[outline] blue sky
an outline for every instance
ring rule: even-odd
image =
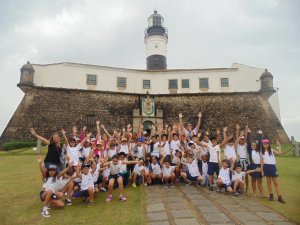
[[[251,0],[246,1],[232,0],[223,1],[219,0],[212,1],[196,0],[185,1],[175,0],[170,1],[156,0],[125,0],[113,1],[91,0],[54,0],[50,1],[42,0],[25,1],[17,0],[5,0],[0,3],[2,11],[0,15],[0,75],[1,79],[0,88],[1,92],[0,99],[1,104],[0,131],[1,134],[22,99],[23,93],[16,85],[19,80],[21,67],[28,60],[34,63],[45,64],[59,62],[75,62],[118,67],[146,69],[145,46],[143,38],[144,30],[147,25],[147,19],[155,8],[165,17],[165,25],[169,31],[168,56],[168,68],[207,68],[230,67],[233,61],[251,66],[266,68],[274,75],[274,86],[279,88],[279,99],[281,110],[282,123],[289,136],[294,135],[299,141],[300,137],[300,106],[297,101],[300,94],[300,31],[299,27],[300,15],[297,11],[300,7],[300,1],[294,0]]]

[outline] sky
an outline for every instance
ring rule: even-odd
[[[71,62],[137,69],[146,69],[146,54],[144,40],[144,31],[147,26],[147,19],[155,9],[164,17],[169,36],[167,59],[168,68],[209,68],[230,67],[233,62],[261,68],[266,68],[274,75],[274,86],[279,88],[279,102],[281,110],[281,121],[288,135],[300,140],[300,106],[299,102],[300,92],[300,31],[299,26],[300,16],[298,12],[300,8],[300,0],[198,0],[116,0],[112,1],[96,0],[33,0],[29,1],[17,0],[0,0],[1,13],[0,18],[0,101],[1,105],[0,118],[0,133],[2,133],[25,94],[16,86],[20,79],[20,69],[28,60],[32,63],[41,64],[64,62]]]

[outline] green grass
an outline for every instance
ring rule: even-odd
[[[42,204],[39,198],[39,194],[42,183],[41,175],[38,166],[34,151],[30,150],[17,153],[0,152],[0,194],[1,198],[0,211],[0,224],[88,224],[142,224],[146,224],[144,215],[145,203],[143,186],[135,189],[131,188],[125,189],[125,196],[129,199],[125,203],[118,201],[118,193],[116,189],[114,192],[114,200],[110,203],[105,203],[106,194],[98,193],[95,199],[95,206],[91,208],[87,208],[79,199],[74,200],[72,206],[67,206],[63,209],[50,209],[51,218],[43,218],[40,214]],[[44,147],[42,153],[45,154]]]
[[[271,203],[268,198],[260,199],[260,202],[272,208],[286,217],[300,223],[300,196],[299,192],[300,182],[300,157],[292,157],[292,151],[290,151],[285,154],[276,157],[277,167],[278,172],[279,176],[279,184],[280,188],[283,198],[286,202],[286,204],[282,204],[276,201],[277,199],[276,193],[273,185],[272,184],[275,201]],[[263,183],[264,191],[265,195],[268,195],[268,191],[267,186],[266,179],[263,179]],[[282,145],[282,152],[286,152],[290,149],[291,145]],[[252,188],[250,187],[250,193],[252,192]]]

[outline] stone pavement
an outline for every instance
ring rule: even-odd
[[[173,188],[164,189],[164,187],[159,185],[146,187],[147,207],[146,212],[147,220],[149,225],[177,225],[218,224],[223,224],[227,225],[232,224],[253,224],[257,225],[262,224],[287,225],[294,224],[284,217],[267,207],[262,205],[256,201],[243,196],[235,197],[229,194],[211,192],[202,187],[190,186],[185,187],[180,185]]]

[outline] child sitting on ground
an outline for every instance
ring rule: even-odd
[[[165,184],[164,188],[173,187],[174,187],[175,175],[175,173],[174,172],[176,167],[175,166],[171,166],[171,164],[169,160],[165,160],[167,159],[166,156],[168,155],[164,154],[160,162],[162,166],[162,168],[163,180]]]
[[[191,182],[196,181],[200,183],[200,182],[204,180],[204,179],[201,175],[198,166],[198,161],[200,158],[200,152],[197,153],[197,157],[195,160],[193,154],[188,154],[187,157],[187,163],[184,162],[183,158],[182,156],[182,160],[181,162],[182,164],[187,166],[188,167],[188,171],[184,172],[181,172],[181,178],[182,176],[185,180],[186,178]],[[185,155],[184,151],[183,153],[183,156]]]
[[[219,173],[217,181],[217,187],[218,185],[217,192],[221,192],[220,191],[221,188],[225,188],[225,191],[232,193],[233,189],[232,191],[231,184],[230,173],[232,169],[233,168],[228,168],[228,166],[227,159],[223,159],[222,162],[222,166]],[[232,159],[231,158],[231,161],[232,167],[234,163]]]

